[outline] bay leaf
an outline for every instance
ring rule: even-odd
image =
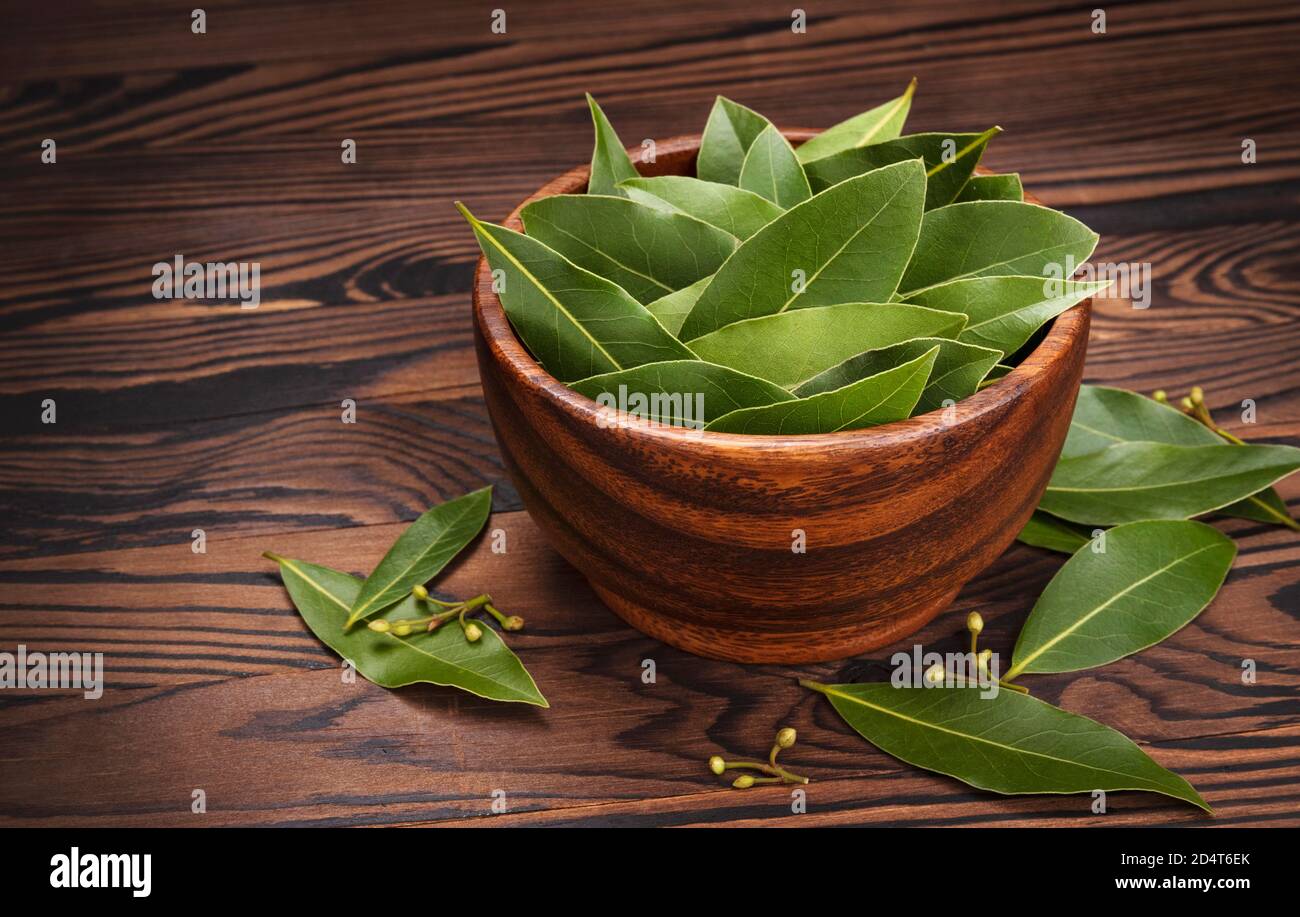
[[[345,625],[347,629],[359,621],[398,601],[415,586],[425,584],[435,576],[479,534],[491,511],[491,490],[489,486],[430,508],[405,529],[364,583],[357,596]]]
[[[952,204],[925,212],[912,259],[898,289],[904,299],[938,284],[969,277],[1017,275],[1045,276],[1045,268],[1060,271],[1070,257],[1077,266],[1087,261],[1099,237],[1079,221],[1060,212],[1029,203],[1010,201],[976,201]]]
[[[1085,524],[1104,525],[1151,519],[1183,519],[1217,510],[1265,488],[1300,468],[1300,449],[1278,445],[1231,445],[1181,446],[1150,442],[1122,442],[1097,452],[1059,460],[1038,507],[1054,516]]]
[[[1274,488],[1271,487],[1223,508],[1217,512],[1223,515],[1276,525],[1282,525],[1300,532],[1300,524],[1295,520],[1286,504]]]
[[[833,125],[802,144],[795,150],[801,162],[807,162],[834,154],[846,149],[892,140],[900,135],[909,111],[917,82],[914,78],[901,96],[874,108]]]
[[[737,410],[709,423],[706,430],[750,434],[793,435],[828,433],[865,428],[907,418],[912,413],[940,349],[934,346],[920,356],[840,388],[797,400]]]
[[[1150,520],[1119,525],[1106,531],[1104,552],[1080,549],[1065,563],[1040,595],[1016,642],[1011,667],[1003,676],[1007,681],[1021,674],[1071,672],[1103,665],[1161,642],[1191,621],[1217,594],[1237,553],[1234,541],[1204,523],[1180,520]]]
[[[739,187],[755,193],[785,209],[807,200],[812,194],[808,179],[791,145],[774,126],[768,125],[751,144],[746,154],[738,181]]]
[[[718,270],[682,326],[681,338],[689,342],[735,322],[773,314],[847,302],[884,302],[890,299],[909,260],[921,220],[925,181],[920,161],[908,161],[879,169],[841,183],[795,206],[743,242]]]
[[[502,285],[498,295],[514,329],[539,363],[558,380],[566,382],[645,363],[691,358],[693,354],[662,327],[654,316],[617,284],[578,267],[541,242],[498,225],[477,221],[462,204],[456,203],[472,227],[491,269],[501,272]]]
[[[784,212],[780,206],[757,194],[732,185],[703,181],[689,176],[657,176],[659,177],[628,179],[619,185],[632,199],[648,205],[661,204],[709,224],[741,240],[746,239]]]
[[[1209,445],[1224,445],[1226,441],[1199,422],[1173,407],[1164,405],[1135,392],[1105,386],[1081,385],[1066,440],[1062,450],[1062,458],[1072,458],[1099,451],[1121,442],[1144,441],[1186,446]]]
[[[1000,363],[994,366],[986,375],[985,379],[981,381],[977,388],[980,390],[998,381],[1013,371],[1015,367]]]
[[[1135,392],[1108,387],[1083,385],[1079,392],[1062,456],[1068,458],[1095,452],[1120,442],[1147,441],[1179,445],[1221,445],[1226,441],[1202,424],[1173,407],[1161,404]],[[1219,510],[1220,514],[1300,529],[1276,490],[1270,487]]]
[[[696,175],[702,180],[734,185],[738,184],[743,162],[749,148],[762,131],[771,125],[767,118],[738,103],[719,95],[711,111],[703,133],[697,158]]]
[[[1159,766],[1126,736],[1093,720],[1061,710],[1031,696],[1004,689],[987,698],[976,688],[896,688],[887,683],[826,685],[803,681],[803,685],[826,695],[844,720],[871,744],[906,763],[950,776],[978,788],[1004,794],[1051,793],[1089,793],[1095,790],[1139,790],[1163,794],[1212,811],[1186,780]]]
[[[922,159],[926,170],[927,186],[925,208],[929,210],[952,203],[973,173],[988,143],[1002,129],[995,127],[979,134],[925,133],[905,136],[886,142],[844,151],[825,158],[806,162],[804,167],[813,192],[820,192],[847,179],[890,164],[918,158]]]
[[[521,215],[527,235],[555,250],[576,265],[614,282],[644,304],[714,273],[735,249],[736,239],[728,233],[685,214],[652,207],[624,197],[589,195],[557,195],[537,200],[523,208]]]
[[[678,335],[683,323],[712,277],[712,275],[701,279],[690,285],[646,304],[645,308],[674,336]]]
[[[974,393],[980,382],[1001,357],[1000,352],[950,339],[922,337],[859,354],[828,369],[794,389],[794,394],[801,398],[838,389],[860,379],[915,359],[933,348],[938,348],[938,354],[923,390],[914,406],[913,414],[917,415],[941,408],[946,399],[955,403]]]
[[[972,176],[957,196],[955,203],[980,200],[1000,200],[1023,201],[1023,187],[1019,173],[997,174]]]
[[[618,188],[618,183],[639,175],[614,129],[593,97],[588,93],[586,97],[589,105],[594,129],[595,138],[587,191],[591,194],[620,196],[624,193]]]
[[[571,384],[574,390],[596,401],[602,395],[610,395],[618,404],[621,387],[629,398],[637,393],[645,397],[647,407],[636,416],[664,424],[701,427],[709,421],[740,409],[793,400],[793,396],[779,386],[733,369],[699,360],[688,360],[648,364],[619,372],[599,375]],[[697,394],[702,396],[702,411],[695,410]]]
[[[1091,541],[1091,534],[1088,529],[1052,516],[1036,509],[1016,539],[1028,545],[1072,555]]]
[[[998,350],[1004,355],[1014,354],[1046,323],[1079,302],[1105,289],[1111,282],[1063,281],[1036,276],[989,276],[949,281],[908,296],[904,301],[946,311],[963,312],[969,320],[960,337],[962,341]]]
[[[344,632],[344,622],[363,584],[356,577],[324,567],[268,553],[267,557],[279,564],[282,579],[302,618],[317,637],[371,682],[389,689],[421,682],[458,688],[487,699],[549,707],[526,668],[491,627],[484,625],[481,639],[471,644],[454,622],[431,633],[422,632],[403,638],[362,628]],[[428,608],[410,596],[379,616],[388,620],[426,617]]]
[[[690,342],[688,346],[701,359],[736,369],[790,389],[799,387],[821,373],[854,355],[920,337],[956,337],[964,324],[965,316],[906,304],[846,303],[797,310],[736,322]]]

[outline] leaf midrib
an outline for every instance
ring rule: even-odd
[[[1046,490],[1062,493],[1097,493],[1126,492],[1163,489],[1188,485],[1192,485],[1211,481],[1231,479],[1257,472],[1270,472],[1275,469],[1265,467],[1243,469],[1225,474],[1210,475],[1205,477],[1185,479],[1145,485],[1136,484],[1114,487],[1066,487],[1049,485]]]

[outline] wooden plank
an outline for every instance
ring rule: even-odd
[[[153,409],[167,410],[168,401],[123,397],[118,403],[117,428],[81,430],[75,397],[59,405],[59,423],[42,431],[0,438],[0,502],[7,520],[0,542],[0,556],[49,555],[143,544],[169,545],[189,551],[194,529],[202,529],[211,543],[233,536],[410,521],[432,505],[490,483],[498,483],[497,511],[521,508],[505,476],[477,385],[441,390],[434,395],[367,398],[366,386],[329,388],[329,380],[302,375],[300,385],[323,385],[313,397],[333,397],[329,404],[271,412],[245,413],[167,426],[129,423],[132,407],[147,418]],[[258,402],[260,389],[250,388],[227,407],[234,409]],[[219,405],[224,390],[185,387],[186,394],[205,392]],[[343,398],[355,401],[355,422],[344,422]],[[282,366],[276,377],[290,383]],[[238,392],[239,373],[229,383]]]
[[[1000,797],[974,790],[950,779],[911,769],[871,774],[869,779],[847,777],[812,783],[805,789],[804,810],[797,812],[791,787],[764,787],[743,791],[721,788],[650,800],[630,800],[527,812],[481,815],[435,822],[440,827],[464,826],[669,827],[709,826],[714,827],[1041,827],[1044,823],[1072,827],[1143,827],[1153,825],[1177,827],[1299,826],[1300,730],[1285,728],[1200,739],[1158,743],[1148,749],[1159,761],[1190,778],[1214,804],[1214,816],[1157,796],[1123,792],[1107,794],[1105,813],[1094,813],[1091,795]]]
[[[366,823],[483,815],[494,789],[505,789],[515,811],[672,797],[714,785],[702,764],[711,753],[759,754],[777,725],[795,724],[803,739],[790,758],[820,778],[897,773],[901,768],[847,731],[825,704],[793,683],[798,674],[826,680],[874,680],[887,677],[889,656],[913,641],[847,664],[804,667],[739,666],[693,658],[632,632],[596,601],[578,575],[550,550],[525,513],[507,513],[488,523],[507,532],[508,554],[494,555],[483,542],[439,584],[451,595],[490,589],[504,607],[527,618],[528,630],[511,638],[553,706],[547,712],[492,704],[452,690],[422,686],[389,693],[362,680],[343,684],[336,659],[306,631],[261,551],[267,548],[361,573],[374,564],[401,527],[392,525],[211,541],[207,555],[189,555],[186,545],[0,561],[7,600],[0,615],[0,644],[104,653],[108,685],[100,701],[9,692],[0,697],[0,725],[10,740],[0,758],[0,812],[19,822],[187,823],[190,789],[207,790],[211,823]],[[1275,529],[1236,525],[1244,552],[1220,597],[1197,621],[1157,648],[1090,673],[1032,678],[1032,689],[1045,699],[1112,725],[1142,742],[1166,742],[1300,726],[1300,677],[1293,617],[1297,556],[1294,540]],[[987,620],[986,645],[1005,649],[1059,558],[1018,546],[964,591],[955,606],[914,638],[929,650],[958,651],[965,612],[976,607]],[[1294,785],[1287,748],[1277,747],[1279,782]],[[1242,658],[1255,659],[1260,680],[1248,687],[1240,679]],[[645,658],[656,661],[656,683],[641,681]],[[94,780],[84,778],[86,748],[95,748]],[[1022,811],[1065,817],[1069,810],[1038,805]]]

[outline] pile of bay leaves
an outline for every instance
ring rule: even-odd
[[[695,176],[641,177],[598,105],[588,96],[596,136],[587,193],[554,195],[530,203],[521,212],[526,235],[476,219],[461,204],[493,273],[495,290],[517,334],[544,369],[593,399],[624,390],[643,396],[629,412],[662,423],[749,434],[808,434],[870,427],[953,404],[1005,373],[1042,325],[1106,285],[1070,279],[1062,265],[1081,265],[1091,255],[1099,236],[1066,214],[1023,201],[1018,175],[973,176],[987,143],[999,131],[900,135],[915,84],[904,95],[822,132],[796,149],[764,116],[725,98],[717,98],[702,136]]]

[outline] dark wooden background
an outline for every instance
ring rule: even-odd
[[[1099,261],[1152,262],[1156,284],[1149,311],[1105,301],[1094,318],[1088,379],[1144,390],[1203,384],[1227,426],[1254,439],[1300,445],[1300,9],[1293,1],[1106,4],[1108,33],[1092,34],[1091,3],[806,2],[808,33],[791,34],[789,3],[344,3],[208,1],[208,34],[190,34],[190,4],[48,2],[8,6],[0,27],[0,407],[0,647],[105,652],[109,686],[98,702],[66,694],[0,692],[0,823],[148,825],[482,823],[499,788],[510,806],[496,824],[1300,824],[1300,536],[1274,527],[1229,521],[1242,552],[1222,594],[1198,620],[1161,646],[1097,671],[1031,679],[1035,694],[1123,730],[1204,792],[1218,818],[1149,794],[1111,794],[1109,815],[1092,815],[1089,797],[997,797],[900,764],[862,742],[791,678],[881,679],[890,649],[848,663],[792,669],[711,663],[671,650],[623,626],[541,539],[505,478],[481,400],[470,342],[469,285],[477,247],[450,201],[497,220],[532,189],[590,155],[585,90],[598,96],[627,143],[699,130],[716,92],[750,104],[784,125],[824,126],[895,95],[919,76],[912,130],[1005,128],[986,161],[1102,232]],[[342,684],[336,659],[303,627],[263,549],[365,573],[419,511],[485,483],[498,485],[492,526],[508,531],[509,554],[493,555],[483,543],[440,584],[465,594],[486,587],[530,626],[511,640],[554,706],[546,711],[489,703],[449,689]],[[1004,650],[1061,558],[1017,545],[917,638],[938,651],[958,649],[967,610],[985,615],[988,645]],[[260,309],[153,300],[151,265],[180,253],[188,259],[262,262]],[[705,770],[710,753],[760,754],[783,723],[801,732],[788,763],[812,775],[806,815],[792,816],[787,788],[732,791]],[[1244,429],[1233,406],[1255,398],[1259,423]],[[490,33],[491,7],[507,7],[507,35]],[[358,164],[340,164],[341,139],[358,141]],[[58,141],[57,165],[38,161],[45,137]],[[1293,511],[1300,509],[1300,479],[1281,488]],[[1257,141],[1258,163],[1241,163],[1242,138]],[[344,398],[357,400],[358,423],[340,423]],[[56,399],[57,424],[39,422],[44,398]],[[1256,660],[1258,683],[1241,683],[1241,660]],[[191,553],[192,529],[207,531],[207,554]],[[206,791],[207,814],[190,813],[193,789]],[[643,659],[657,662],[657,683],[641,682]]]

